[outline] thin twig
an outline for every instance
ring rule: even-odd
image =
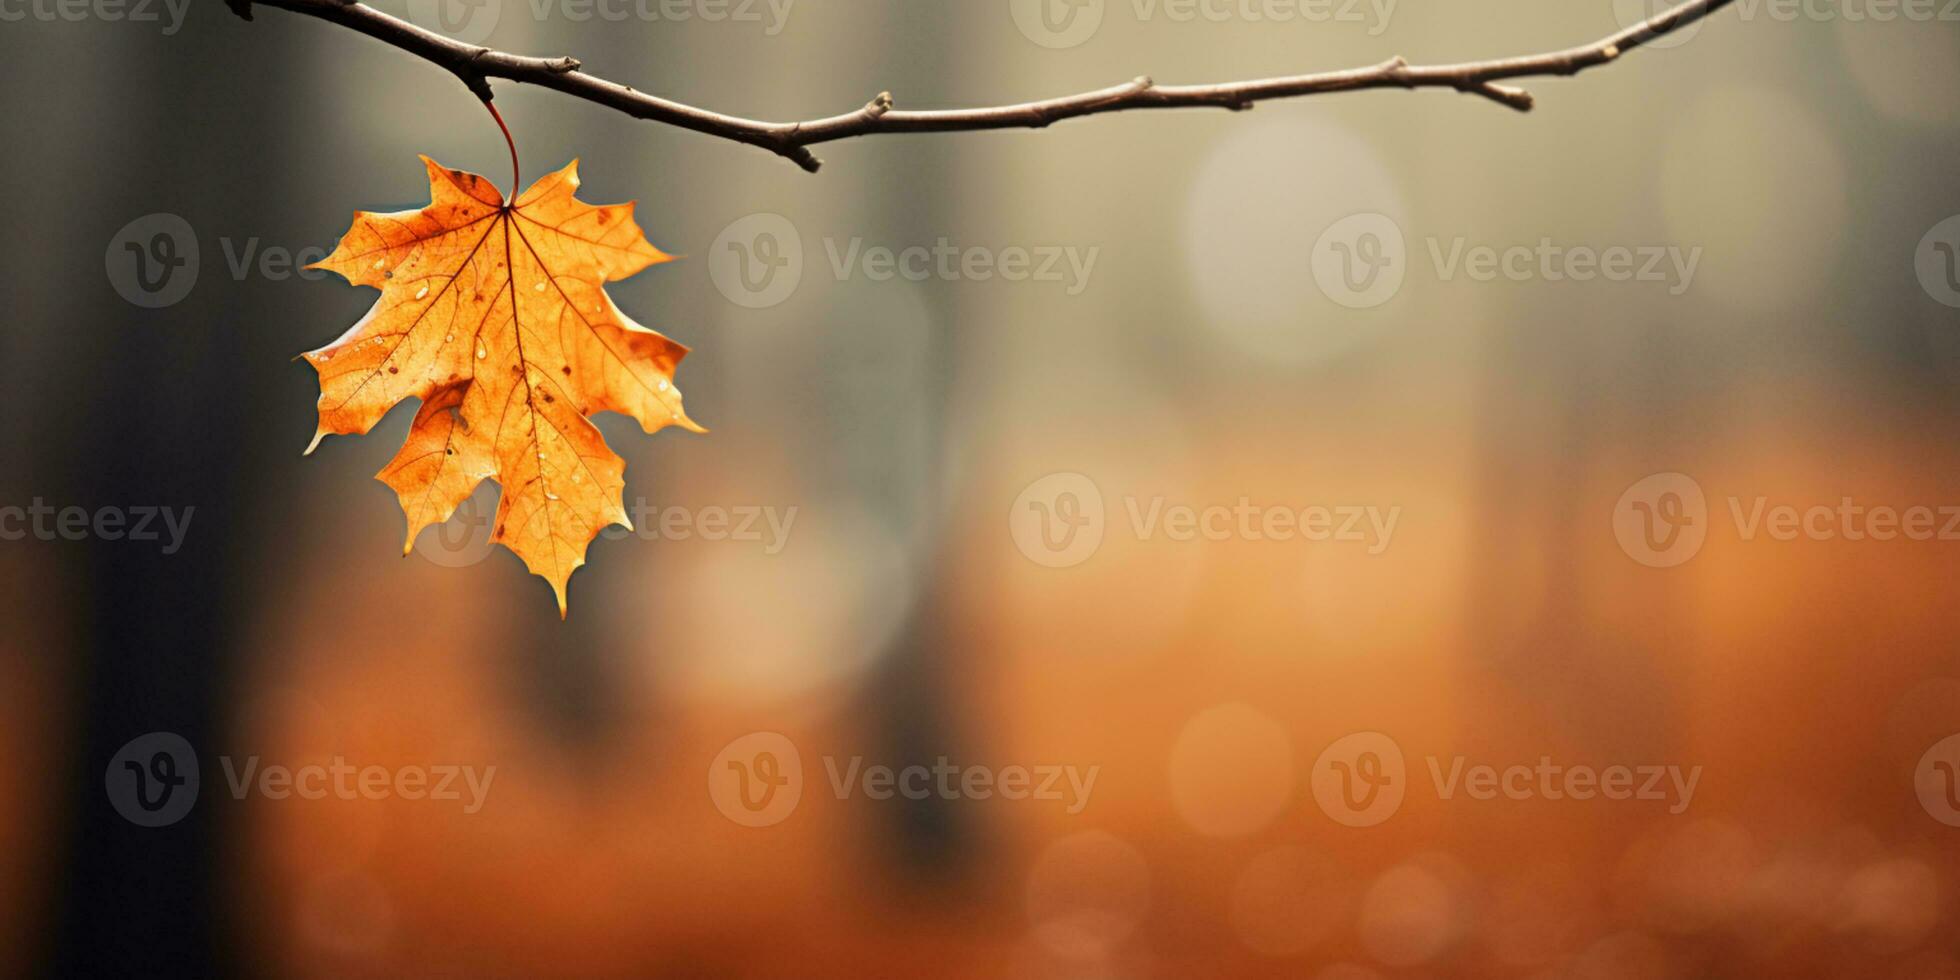
[[[872,134],[967,131],[1012,128],[1041,128],[1063,119],[1136,109],[1216,107],[1240,111],[1262,101],[1324,93],[1379,88],[1445,88],[1482,96],[1523,112],[1533,108],[1531,93],[1499,82],[1525,77],[1566,76],[1618,59],[1623,54],[1706,17],[1733,0],[1690,0],[1597,42],[1565,50],[1515,58],[1437,66],[1413,66],[1399,56],[1370,67],[1211,85],[1157,85],[1148,77],[1090,92],[1021,104],[955,110],[909,111],[896,109],[890,93],[882,93],[857,111],[811,121],[776,123],[731,116],[660,98],[583,72],[578,59],[519,56],[453,40],[351,0],[255,0],[260,5],[312,16],[348,27],[450,70],[484,101],[491,99],[489,79],[498,78],[539,85],[641,118],[758,146],[789,158],[813,173],[822,165],[809,146]],[[253,0],[227,0],[231,8],[249,21]]]

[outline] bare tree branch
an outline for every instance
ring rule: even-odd
[[[348,27],[448,69],[486,102],[491,99],[490,78],[535,84],[646,119],[761,147],[790,159],[812,173],[822,166],[811,145],[872,134],[968,131],[1011,128],[1041,128],[1064,119],[1128,110],[1200,107],[1246,110],[1259,101],[1374,88],[1444,88],[1482,96],[1523,112],[1535,104],[1529,92],[1500,82],[1524,77],[1567,76],[1617,59],[1623,54],[1706,17],[1733,0],[1688,0],[1642,23],[1588,45],[1530,56],[1438,66],[1414,66],[1399,56],[1370,67],[1211,85],[1159,85],[1146,77],[1095,91],[1019,104],[957,110],[899,111],[889,93],[881,93],[861,109],[828,118],[789,123],[767,122],[726,115],[660,98],[583,72],[577,59],[520,56],[459,42],[350,0],[255,0],[260,5],[312,16]],[[227,0],[233,10],[250,20],[253,0]]]

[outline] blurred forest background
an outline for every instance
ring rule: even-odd
[[[1914,798],[1914,767],[1960,724],[1956,541],[1742,540],[1726,503],[1960,505],[1960,317],[1914,274],[1921,238],[1960,208],[1960,24],[1715,16],[1685,41],[1570,80],[1531,80],[1541,107],[1527,116],[1447,93],[1367,92],[1220,112],[1119,115],[1026,132],[876,138],[826,146],[814,177],[771,155],[504,82],[496,90],[531,177],[579,157],[587,201],[633,201],[654,245],[687,258],[611,287],[620,308],[696,349],[677,379],[707,437],[600,420],[636,497],[664,507],[797,507],[780,551],[729,540],[603,540],[572,584],[569,622],[510,554],[399,558],[402,515],[374,474],[397,450],[412,410],[304,459],[317,387],[296,354],[336,338],[373,300],[342,282],[229,270],[242,248],[330,248],[353,210],[417,207],[427,195],[417,153],[506,182],[506,148],[484,111],[449,74],[340,27],[266,8],[249,24],[206,4],[168,36],[154,24],[30,17],[0,25],[8,211],[0,247],[0,505],[196,507],[182,551],[111,540],[0,543],[0,972],[366,975],[1434,976],[1960,976],[1960,835]],[[1383,24],[1176,20],[1112,0],[1094,37],[1064,50],[1033,43],[1002,3],[796,3],[773,36],[752,21],[580,21],[509,0],[484,43],[529,54],[574,54],[601,76],[707,108],[777,120],[834,114],[887,89],[913,109],[1026,100],[1148,75],[1172,83],[1528,53],[1594,40],[1617,28],[1612,2],[1405,3]],[[1693,803],[1439,799],[1423,759],[1703,766]],[[497,767],[480,812],[429,801],[232,799],[217,759]],[[1101,767],[1079,814],[1045,801],[834,798],[821,759]],[[1133,535],[1125,501],[1400,507],[1390,547]],[[1693,283],[1505,281],[1440,275],[1429,249],[1467,243],[1700,248]],[[835,275],[830,247],[935,245],[1099,248],[1087,285]],[[104,769],[124,742],[159,729],[184,735],[203,759],[203,795],[189,819],[154,831],[128,824],[104,797]],[[1379,827],[1343,827],[1316,806],[1309,773],[1324,746],[1356,730],[1389,734],[1408,756],[1408,799]],[[1629,559],[1612,528],[1622,490],[1654,472],[1690,473],[1708,493],[1709,540],[1692,562],[1662,570]],[[1407,281],[1384,305],[1351,310],[1322,295],[1309,258],[1322,229],[1357,211],[1389,215],[1407,237]],[[723,818],[705,784],[721,747],[753,731],[780,732],[801,750],[806,786],[791,819],[759,830]],[[1083,473],[1107,499],[1102,549],[1067,569],[1029,560],[1007,521],[1023,490],[1052,473]],[[119,228],[154,212],[181,215],[201,243],[195,289],[161,310],[125,303],[103,272]],[[716,287],[709,252],[728,225],[758,212],[787,218],[803,241],[802,283],[782,304],[750,310]]]

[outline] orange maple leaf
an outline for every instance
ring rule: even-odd
[[[309,455],[326,434],[365,434],[404,398],[422,400],[405,445],[377,477],[396,491],[408,521],[405,556],[421,529],[446,521],[484,478],[502,488],[492,540],[508,547],[551,584],[565,616],[567,584],[597,533],[613,523],[632,528],[622,503],[624,465],[587,416],[610,410],[634,417],[649,434],[673,424],[704,433],[685,413],[672,377],[688,348],[636,323],[614,306],[602,287],[672,258],[652,247],[632,218],[633,204],[596,206],[576,200],[576,162],[540,180],[509,204],[489,180],[423,159],[431,184],[431,203],[421,210],[386,214],[358,212],[334,253],[315,265],[382,292],[373,309],[337,341],[303,356],[320,375],[319,424]]]

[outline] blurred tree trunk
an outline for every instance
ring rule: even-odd
[[[293,336],[266,327],[282,319],[268,299],[282,284],[232,278],[219,236],[273,235],[256,216],[273,214],[304,176],[296,135],[309,121],[283,97],[244,94],[254,80],[282,78],[286,35],[260,31],[238,45],[242,23],[218,10],[199,10],[174,37],[129,24],[27,25],[54,43],[18,46],[10,79],[72,77],[67,68],[86,63],[104,84],[52,90],[42,118],[16,120],[13,138],[52,149],[41,156],[58,189],[22,195],[24,207],[62,210],[26,223],[51,268],[28,283],[21,324],[41,381],[31,404],[14,406],[39,435],[29,454],[37,492],[59,506],[194,508],[180,551],[164,556],[158,543],[97,540],[40,544],[61,556],[57,590],[42,601],[50,615],[71,615],[74,647],[60,654],[73,679],[70,782],[51,795],[66,812],[56,844],[61,869],[43,973],[66,976],[233,975],[246,971],[229,911],[239,898],[226,883],[236,852],[219,753],[226,750],[227,700],[259,589],[276,586],[279,527],[250,527],[283,472],[267,460],[291,461],[307,417],[282,425],[277,405],[291,401]],[[126,821],[104,797],[108,760],[130,739],[152,731],[175,731],[198,750],[202,783],[197,807],[176,825],[148,830]],[[199,238],[200,267],[191,295],[174,306],[148,311],[123,302],[104,279],[103,254],[122,223],[158,211],[187,219]]]

